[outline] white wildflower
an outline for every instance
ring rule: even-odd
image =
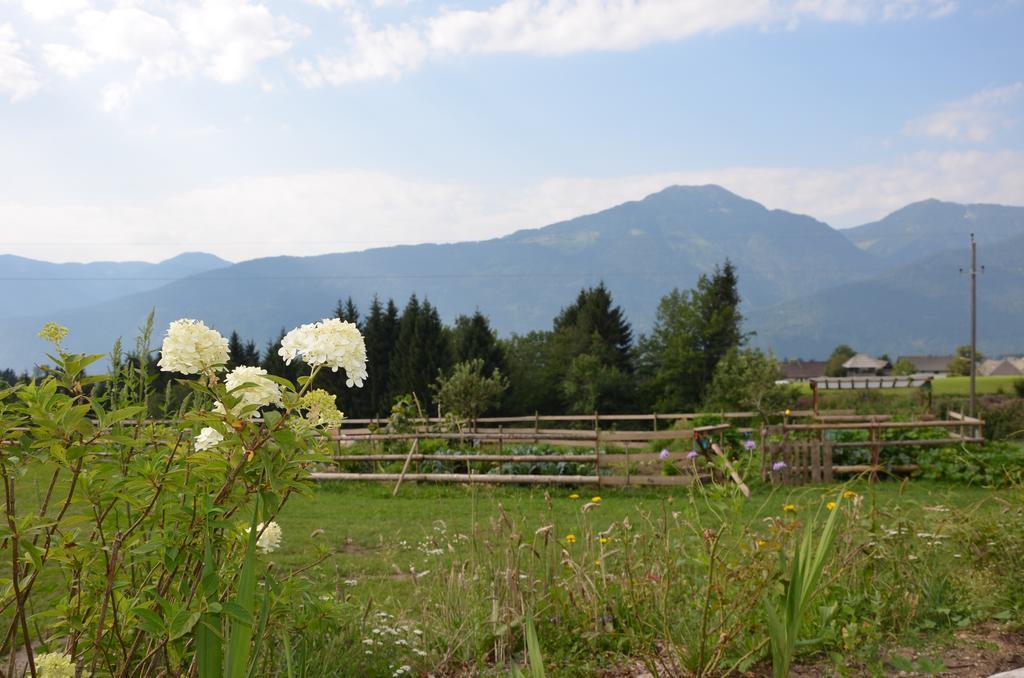
[[[42,678],[75,678],[76,674],[76,669],[71,657],[63,653],[43,653],[34,656],[36,674]]]
[[[198,451],[203,451],[211,449],[224,440],[223,435],[213,427],[204,427],[195,439],[195,449]]]
[[[278,549],[281,541],[282,534],[281,527],[273,521],[266,525],[266,529],[264,529],[264,523],[257,524],[257,533],[261,533],[257,541],[257,547],[262,553],[267,554]],[[247,535],[250,530],[246,528]]]
[[[232,410],[232,414],[238,415],[245,407],[255,405],[259,407],[282,404],[282,398],[279,385],[266,377],[267,371],[263,368],[247,366],[238,366],[225,377],[225,385],[232,395],[240,399],[238,403]],[[214,410],[223,413],[225,409],[221,403],[216,403]],[[258,414],[258,409],[250,412],[248,416],[254,416]]]
[[[344,581],[345,586],[353,587],[357,585],[358,581],[354,579],[348,579]]]
[[[158,364],[162,371],[177,372],[187,374],[200,374],[215,369],[223,369],[228,360],[228,341],[216,331],[206,326],[203,322],[190,319],[180,319],[171,323],[162,345],[161,356]]]
[[[355,324],[332,318],[311,324],[305,324],[288,332],[282,340],[278,353],[289,365],[300,353],[304,362],[312,366],[323,365],[336,371],[340,368],[345,369],[347,386],[362,386],[367,376],[366,364],[367,360],[364,340]]]

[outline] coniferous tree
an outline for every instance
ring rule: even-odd
[[[249,340],[244,343],[242,354],[242,359],[241,364],[253,366],[258,366],[260,363],[260,352],[254,340]]]
[[[652,334],[643,341],[640,350],[640,369],[645,378],[644,390],[652,404],[661,411],[692,411],[700,406],[719,362],[730,350],[742,346],[746,338],[742,330],[742,317],[738,308],[740,301],[735,270],[728,259],[723,266],[716,267],[711,277],[701,274],[695,289],[688,291],[673,290],[660,301]]]
[[[281,343],[286,333],[283,328],[277,340],[268,342],[267,347],[260,365],[270,374],[286,378],[295,381],[300,375],[309,374],[305,370],[305,365],[300,358],[292,361],[291,365],[287,365],[278,352],[281,347]]]
[[[457,364],[478,359],[483,360],[483,374],[490,374],[494,369],[505,370],[505,362],[502,349],[493,330],[491,329],[488,318],[477,309],[472,316],[461,315],[456,318],[455,323],[451,331],[452,361]]]
[[[451,364],[449,337],[436,309],[425,299],[421,304],[414,293],[406,306],[399,321],[397,339],[390,367],[392,397],[407,393],[415,393],[424,407],[429,411],[433,411],[433,397],[430,388],[439,371],[444,372]]]
[[[560,412],[562,398],[558,383],[551,379],[555,371],[551,365],[553,336],[552,331],[534,331],[524,335],[513,335],[502,343],[509,381],[509,388],[502,401],[502,414],[517,416],[536,413],[551,414]]]
[[[602,282],[597,287],[581,290],[575,302],[561,311],[554,321],[554,333],[559,352],[570,358],[583,353],[590,353],[599,358],[602,364],[609,365],[627,374],[632,372],[631,350],[632,342],[632,331],[621,308],[613,305],[611,294]]]
[[[545,363],[547,380],[559,393],[563,408],[580,413],[598,410],[628,410],[633,404],[632,332],[621,308],[614,305],[610,293],[602,282],[597,287],[581,290],[575,302],[562,310],[554,320],[551,338]]]
[[[335,316],[341,320],[355,324],[362,329],[360,321],[360,315],[358,309],[351,296],[349,296],[344,303],[339,298],[335,311]]]
[[[246,364],[241,360],[244,347],[237,331],[232,331],[229,337],[228,344],[228,357],[227,368],[229,371],[240,365]]]
[[[364,337],[366,345],[369,377],[364,387],[367,391],[367,409],[366,416],[382,416],[388,413],[391,403],[391,363],[397,340],[399,321],[398,310],[393,300],[389,299],[386,308],[381,305],[379,298],[375,296],[371,304],[369,314],[365,320]]]

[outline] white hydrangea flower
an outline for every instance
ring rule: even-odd
[[[264,523],[257,524],[257,533],[263,532],[257,540],[257,548],[264,554],[270,553],[278,549],[282,538],[282,532],[280,527],[275,521],[271,521],[264,531]],[[250,532],[250,528],[245,528],[246,535]]]
[[[322,365],[329,367],[335,372],[340,368],[345,369],[347,386],[362,386],[367,376],[366,364],[367,360],[364,340],[356,325],[336,318],[330,318],[311,324],[306,324],[294,329],[285,335],[278,353],[288,364],[300,354],[305,362],[311,366]]]
[[[195,449],[198,451],[203,451],[211,449],[224,440],[223,434],[211,427],[204,427],[195,439]]]
[[[162,371],[177,372],[188,374],[200,374],[213,369],[221,369],[228,360],[228,341],[216,331],[206,326],[203,322],[190,319],[180,319],[171,323],[162,345],[161,356],[158,364]]]
[[[225,377],[225,385],[234,397],[240,398],[239,403],[233,408],[232,413],[237,415],[245,406],[256,405],[261,408],[273,404],[282,405],[282,398],[279,385],[265,376],[269,373],[265,369],[249,366],[238,366]],[[224,406],[218,402],[215,406],[214,410],[223,414]],[[253,410],[248,416],[254,416],[258,414],[258,410]]]
[[[67,654],[54,652],[55,653],[44,653],[35,655],[34,660],[37,675],[41,678],[75,678],[76,674],[76,669],[71,657]]]

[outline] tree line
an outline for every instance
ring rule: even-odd
[[[373,298],[365,314],[351,297],[337,303],[334,316],[357,325],[365,337],[370,377],[362,389],[344,388],[344,374],[329,374],[323,387],[336,395],[339,407],[351,418],[386,416],[397,397],[413,393],[425,411],[436,415],[443,388],[452,378],[490,381],[488,407],[476,414],[492,414],[693,411],[709,405],[717,408],[756,407],[761,396],[741,393],[745,384],[729,383],[757,368],[762,376],[761,391],[769,392],[780,375],[774,357],[745,347],[749,334],[744,332],[736,270],[729,260],[700,277],[692,290],[674,290],[660,300],[654,325],[649,334],[636,336],[623,310],[603,283],[583,289],[553,318],[551,328],[499,338],[480,309],[446,326],[432,302],[413,293],[401,309],[392,299]],[[286,366],[278,355],[280,337],[258,352],[254,343],[232,334],[229,341],[233,362],[261,365],[271,373],[294,377],[296,366]]]
[[[728,259],[709,274],[701,275],[693,289],[672,291],[660,300],[651,333],[637,336],[605,284],[584,288],[553,318],[551,328],[499,338],[480,309],[446,326],[433,303],[412,293],[401,310],[393,299],[373,298],[364,313],[352,298],[339,301],[333,315],[358,326],[366,342],[369,378],[362,389],[346,389],[344,373],[330,373],[319,384],[336,396],[339,408],[350,418],[387,417],[396,399],[413,393],[426,414],[437,414],[439,403],[468,415],[493,414],[625,412],[666,412],[767,407],[782,397],[774,382],[781,377],[775,357],[745,346],[750,335],[744,331],[736,270]],[[238,365],[260,365],[270,373],[294,379],[300,375],[300,364],[286,365],[278,353],[284,328],[278,338],[261,348],[232,331],[229,339],[230,369]],[[149,355],[147,370],[159,411],[169,412],[180,397],[173,376],[155,369],[156,354]]]

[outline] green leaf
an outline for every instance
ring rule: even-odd
[[[253,620],[253,616],[252,611],[247,609],[236,603],[231,601],[226,601],[220,606],[223,612],[228,618],[243,624],[251,624]]]
[[[532,619],[528,617],[526,621],[526,642],[531,678],[546,678],[546,674],[543,661],[542,652],[538,636],[534,625]]]
[[[132,608],[129,613],[137,619],[138,627],[153,636],[162,637],[166,631],[163,620],[153,611],[143,607]]]
[[[246,613],[229,621],[229,635],[227,661],[224,668],[224,678],[244,678],[248,665],[253,624],[252,613],[254,607],[256,550],[258,516],[260,512],[259,499],[257,499],[253,512],[246,551],[233,604]],[[229,610],[228,604],[225,604],[225,615],[234,616]]]
[[[190,612],[187,610],[181,610],[172,620],[169,629],[169,640],[173,641],[189,633],[199,620],[201,615],[199,612]]]
[[[204,556],[201,585],[203,595],[207,602],[208,612],[201,617],[201,621],[196,637],[197,666],[199,678],[216,678],[221,672],[221,665],[223,657],[222,628],[221,606],[217,600],[218,585],[217,568],[212,545],[213,536],[208,532],[205,539]]]

